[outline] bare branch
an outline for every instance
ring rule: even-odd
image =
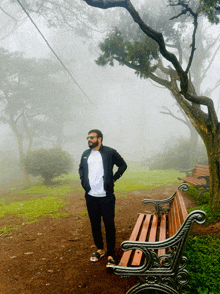
[[[20,118],[21,118],[24,114],[23,110],[19,116],[18,114],[18,117],[14,120],[15,124],[17,123]]]
[[[0,6],[0,10],[5,14],[15,21],[17,21],[15,22],[19,21],[10,14],[6,11]]]
[[[193,14],[194,18],[194,28],[192,38],[192,42],[191,47],[192,47],[191,51],[191,55],[190,56],[188,65],[186,69],[186,73],[188,73],[191,66],[195,50],[196,50],[195,46],[196,32],[198,26],[197,15],[195,14]]]
[[[184,119],[183,119],[177,116],[172,112],[171,111],[171,110],[164,106],[162,107],[164,110],[165,111],[160,111],[160,113],[167,115],[168,115],[181,122],[188,126],[187,120],[186,122]]]
[[[220,45],[219,45],[212,56],[211,61],[210,60],[209,64],[206,69],[205,69],[203,74],[201,78],[203,80],[204,79],[206,75],[214,60],[220,48]],[[218,38],[215,39],[219,39],[219,35]]]
[[[187,15],[185,14],[190,13],[194,19],[194,28],[192,36],[191,52],[188,64],[185,72],[188,73],[191,66],[195,50],[196,50],[195,45],[195,41],[196,33],[198,25],[198,20],[197,22],[198,16],[198,14],[193,12],[193,10],[186,4],[182,1],[180,0],[178,3],[174,4],[170,4],[170,6],[180,6],[184,7],[184,9],[181,13],[174,17],[173,17],[169,19],[172,20],[178,18],[183,15]]]

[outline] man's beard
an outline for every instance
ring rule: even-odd
[[[93,142],[88,142],[88,145],[90,149],[92,149],[96,147],[96,145],[97,147],[99,143],[98,142],[97,140],[96,142],[92,143]]]

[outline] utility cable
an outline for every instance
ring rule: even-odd
[[[17,0],[18,4],[20,5],[22,9],[31,21],[39,33],[42,37],[44,41],[45,41],[47,45],[58,60],[74,82],[82,92],[88,100],[91,102],[96,109],[97,107],[93,102],[87,95],[81,87],[77,82],[68,69],[56,53],[51,46],[38,27],[34,21],[31,17],[29,13],[27,12],[25,8],[20,1],[21,0]]]

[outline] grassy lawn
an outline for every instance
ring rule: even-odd
[[[16,188],[9,189],[4,197],[0,197],[0,219],[11,215],[15,215],[19,217],[24,221],[29,222],[37,221],[40,216],[60,217],[66,215],[59,212],[62,207],[66,204],[66,199],[71,192],[78,191],[83,191],[83,190],[80,184],[79,176],[71,173],[72,174],[65,175],[58,177],[53,180],[54,185],[48,186],[44,186],[41,180],[37,183],[33,183],[28,186],[16,189]],[[177,178],[181,174],[175,171],[155,171],[151,172],[147,171],[148,172],[126,172],[120,180],[116,182],[115,189],[117,191],[128,191],[144,189],[150,189],[161,185],[168,186],[178,182]],[[0,227],[0,235],[7,232],[7,227]],[[11,232],[13,226],[8,227]],[[17,226],[13,227],[17,229]]]
[[[125,172],[123,176],[116,182],[115,187],[115,191],[127,191],[140,190],[145,189],[145,190],[153,188],[160,186],[169,186],[173,184],[180,184],[180,181],[178,179],[182,174],[176,171],[169,170],[163,171],[164,170],[159,170],[159,171],[137,172]]]

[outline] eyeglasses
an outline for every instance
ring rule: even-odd
[[[88,140],[89,139],[94,140],[92,139],[97,138],[97,136],[88,136],[86,139]]]

